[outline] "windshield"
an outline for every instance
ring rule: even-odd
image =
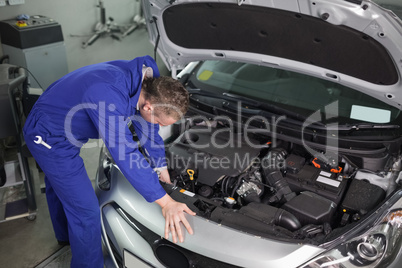
[[[376,99],[360,92],[333,82],[306,75],[284,70],[244,63],[223,61],[206,61],[201,63],[196,70],[195,74],[190,80],[195,87],[207,92],[219,95],[228,94],[239,95],[296,112],[306,117],[319,110],[325,109],[327,105],[337,103],[338,110],[337,122],[344,124],[353,124],[363,122],[387,124],[393,121],[399,116],[399,110]]]
[[[379,5],[385,8],[393,11],[398,17],[402,19],[402,1],[400,0],[372,0],[372,2],[374,2]]]

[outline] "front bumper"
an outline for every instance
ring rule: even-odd
[[[125,250],[136,256],[144,262],[153,267],[169,267],[168,261],[160,256],[165,252],[169,252],[168,256],[174,253],[175,259],[186,259],[188,265],[183,267],[223,267],[227,265],[241,267],[298,267],[324,251],[325,249],[309,245],[304,245],[271,240],[241,232],[207,220],[198,216],[186,216],[194,231],[194,235],[185,234],[185,243],[174,244],[163,238],[165,222],[158,204],[148,203],[131,185],[120,172],[116,166],[111,169],[111,181],[110,190],[104,191],[98,188],[98,183],[96,183],[96,190],[100,204],[102,217],[103,238],[108,241],[108,252],[118,256],[124,263],[123,256]],[[102,177],[104,172],[98,172]]]

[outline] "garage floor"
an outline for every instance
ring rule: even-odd
[[[0,267],[15,268],[29,268],[33,267],[40,268],[59,268],[70,267],[71,253],[69,246],[59,246],[55,238],[48,210],[46,198],[45,194],[41,193],[40,189],[43,184],[43,173],[39,173],[36,167],[34,160],[30,158],[30,164],[35,184],[35,193],[38,210],[35,220],[31,221],[25,218],[21,218],[7,221],[0,223]],[[148,55],[153,56],[153,46],[149,43],[147,33],[145,29],[139,29],[130,36],[130,40],[136,40],[130,43],[133,49],[132,58],[139,56]],[[88,174],[92,181],[94,180],[98,163],[100,147],[98,141],[98,145],[94,148],[83,148],[81,152]],[[24,196],[24,188],[19,186],[7,189],[0,188],[0,205],[14,200],[18,200],[20,196]],[[160,68],[160,72],[163,76],[168,74],[167,68]],[[157,61],[159,66],[162,62],[158,55]],[[130,42],[128,39],[123,42]]]
[[[70,267],[71,254],[69,246],[63,247],[59,246],[55,238],[48,210],[45,194],[41,193],[40,188],[43,184],[43,173],[39,173],[34,161],[30,158],[30,165],[34,180],[36,200],[38,209],[36,219],[32,221],[25,218],[21,218],[0,223],[0,266],[14,268],[32,267],[45,268],[55,268]],[[93,148],[83,148],[80,152],[83,159],[89,176],[94,182],[99,155],[100,146]],[[24,187],[16,186],[15,187],[6,189],[1,189],[2,202],[9,202],[24,197]],[[92,141],[98,144],[100,142]]]
[[[0,267],[15,268],[70,268],[71,252],[69,246],[59,246],[55,238],[49,213],[45,194],[41,193],[40,188],[44,186],[43,181],[44,174],[37,171],[35,162],[32,157],[30,160],[30,166],[34,180],[36,200],[38,209],[36,219],[31,221],[25,217],[0,223]],[[93,183],[95,179],[98,164],[99,154],[102,143],[100,140],[90,140],[90,144],[98,144],[93,148],[82,148],[80,156],[83,158],[88,175]],[[17,186],[13,188],[0,188],[0,204],[20,199],[25,197],[25,192],[24,187]],[[137,268],[145,268],[149,266],[144,265]]]

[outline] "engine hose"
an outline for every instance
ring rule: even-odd
[[[295,194],[290,188],[287,182],[283,177],[281,171],[276,170],[272,171],[269,173],[264,170],[264,174],[267,181],[276,191],[276,193],[270,200],[271,203],[279,202],[283,199],[287,201],[289,201],[296,196],[296,192]]]
[[[301,228],[301,224],[299,220],[292,214],[289,212],[282,209],[278,209],[275,215],[274,219],[274,223],[291,231],[295,231]]]
[[[228,195],[228,187],[229,179],[232,177],[224,176],[226,177],[222,180],[221,189],[221,190],[224,195]]]
[[[287,152],[285,149],[281,148],[275,148],[270,151],[269,151],[268,155],[264,157],[262,162],[263,168],[263,169],[267,170],[267,169],[272,171],[276,170],[280,170],[284,168],[285,162],[287,156]]]

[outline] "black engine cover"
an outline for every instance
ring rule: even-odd
[[[205,126],[196,126],[186,131],[166,150],[170,169],[173,169],[185,175],[188,169],[194,169],[197,182],[211,186],[213,186],[221,176],[237,176],[246,168],[250,165],[253,159],[258,156],[261,149],[254,145],[258,145],[258,142],[252,141],[251,139],[245,140],[242,134],[234,133],[230,129],[224,128],[219,129]]]

